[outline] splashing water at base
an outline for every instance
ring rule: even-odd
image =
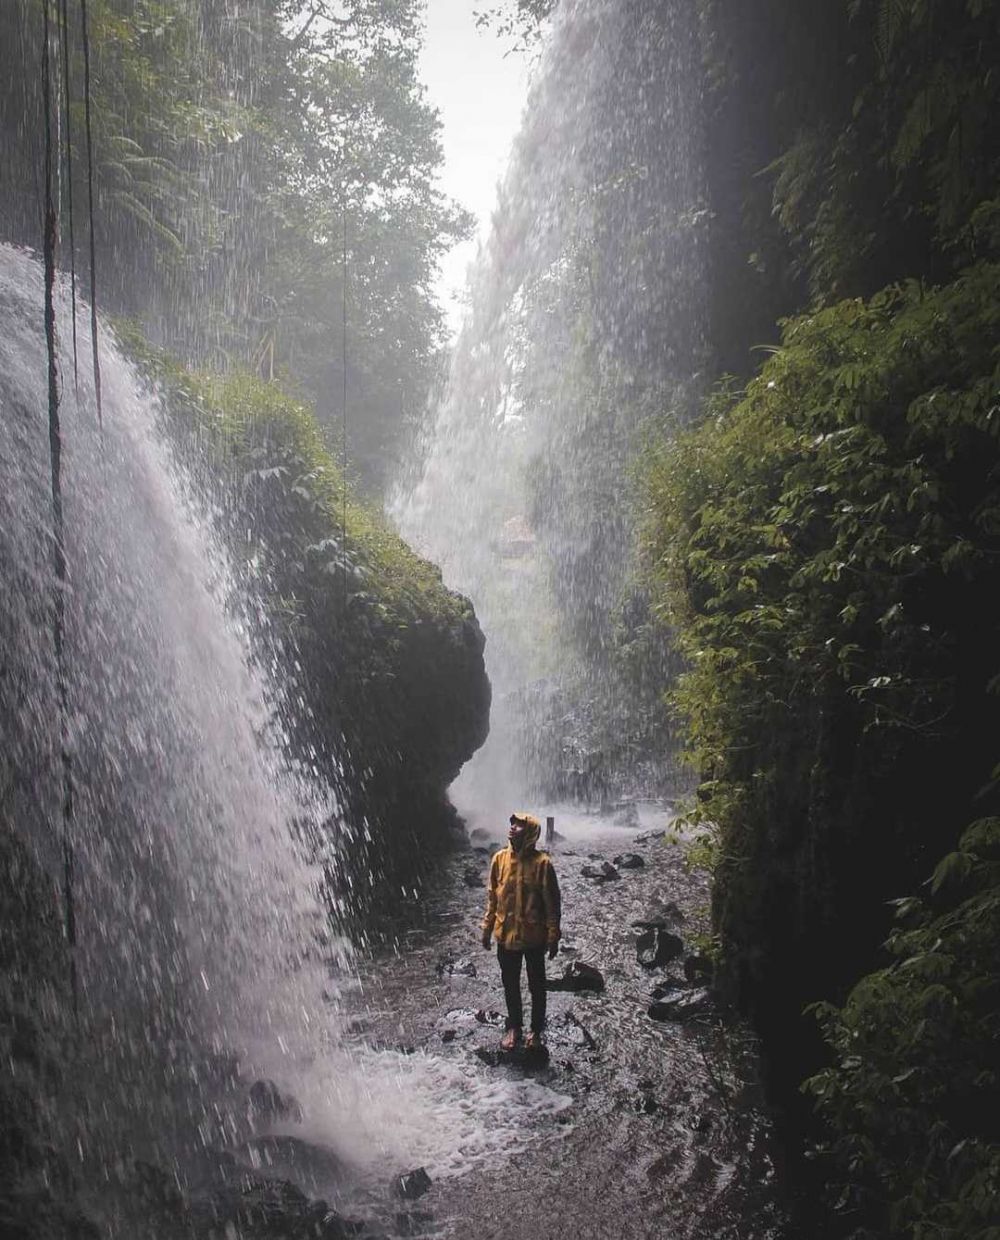
[[[334,1150],[362,1182],[373,1184],[418,1162],[445,1176],[500,1152],[511,1137],[503,1117],[560,1106],[558,1099],[530,1085],[501,1086],[432,1059],[344,1049],[336,1002],[337,988],[350,984],[349,930],[318,899],[324,845],[339,831],[337,806],[316,774],[292,763],[270,707],[281,666],[263,666],[233,568],[207,520],[199,518],[160,429],[162,413],[106,336],[102,344],[104,430],[98,430],[83,376],[78,404],[68,383],[63,392],[64,480],[68,572],[66,647],[76,805],[68,827],[75,852],[80,1019],[71,1017],[66,946],[57,942],[47,972],[24,960],[30,1005],[63,1057],[68,1077],[47,1120],[47,1138],[84,1174],[94,1210],[116,1185],[127,1189],[136,1160],[148,1160],[189,1181],[208,1148],[240,1149],[248,1137],[247,1086],[264,1076],[300,1098],[305,1114],[299,1134]],[[6,591],[0,613],[0,711],[6,739],[0,762],[0,816],[55,891],[59,890],[62,832],[58,707],[51,633],[51,516],[40,267],[27,253],[0,247],[0,567]],[[292,840],[305,835],[319,861],[305,862]],[[60,330],[68,338],[68,297],[60,290]]]

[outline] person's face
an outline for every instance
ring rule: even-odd
[[[510,824],[508,836],[510,844],[515,851],[519,851],[523,845],[527,827],[525,823],[518,820],[513,820]]]

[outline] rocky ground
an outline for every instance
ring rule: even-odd
[[[412,1201],[400,1197],[390,1228],[398,1233],[505,1240],[560,1240],[569,1229],[575,1237],[671,1237],[677,1240],[765,1240],[783,1231],[750,1038],[714,1007],[698,947],[706,923],[707,881],[684,866],[684,847],[661,828],[637,832],[629,814],[613,819],[582,815],[557,820],[561,837],[553,851],[565,903],[560,957],[550,964],[548,1055],[500,1055],[503,999],[495,956],[482,950],[478,926],[492,841],[481,836],[444,868],[438,893],[392,955],[371,963],[355,1002],[354,1035],[357,1045],[409,1057],[431,1074],[447,1062],[460,1069],[457,1088],[489,1089],[494,1140],[477,1140],[459,1123],[452,1157],[434,1152],[429,1176],[412,1183]]]
[[[667,811],[646,806],[642,817],[561,813],[553,852],[564,898],[563,942],[548,970],[551,984],[546,1054],[500,1054],[503,1000],[495,954],[482,950],[479,926],[489,854],[503,836],[475,838],[444,863],[430,898],[409,899],[409,928],[342,982],[320,1050],[296,1081],[277,1084],[247,1076],[230,1055],[208,1064],[203,1049],[187,1064],[179,1047],[173,1070],[196,1084],[189,1092],[201,1137],[195,1157],[169,1156],[167,1131],[75,1164],[59,1116],[87,1113],[114,1084],[87,1081],[101,1054],[90,1054],[88,1072],[72,1068],[83,1044],[63,1045],[23,1000],[24,979],[15,959],[3,958],[7,988],[0,1021],[0,1102],[6,1117],[0,1149],[0,1235],[17,1240],[338,1240],[420,1236],[456,1240],[561,1240],[567,1230],[583,1240],[670,1238],[674,1240],[779,1240],[783,1227],[749,1036],[715,1008],[698,946],[706,923],[707,882],[684,866],[684,848],[666,831]],[[40,944],[29,944],[26,959],[46,958]],[[92,1144],[99,1125],[85,1124],[81,1131]],[[50,926],[55,960],[59,925]],[[66,1092],[81,1094],[67,1109]]]

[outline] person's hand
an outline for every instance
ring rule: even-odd
[[[491,946],[491,932],[487,931],[484,931],[482,937],[482,947],[487,950],[489,950]]]
[[[548,949],[548,960],[554,960],[558,953],[558,943],[552,943]]]

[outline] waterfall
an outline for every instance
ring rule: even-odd
[[[81,1148],[115,1139],[97,1119],[98,1081],[117,1097],[115,1123],[128,1129],[135,1147],[164,1145],[165,1115],[178,1093],[171,1079],[211,1053],[234,1056],[257,1073],[282,1078],[282,1066],[310,1043],[325,978],[318,945],[334,950],[326,912],[315,895],[320,875],[293,846],[292,833],[335,829],[336,811],[326,790],[290,765],[267,704],[266,672],[252,667],[246,628],[235,607],[232,567],[192,503],[159,429],[157,407],[112,345],[103,346],[104,428],[99,431],[89,399],[74,400],[71,382],[63,390],[65,509],[69,574],[65,652],[69,686],[69,733],[77,793],[70,830],[75,856],[81,1038],[90,1045],[91,1094],[82,1109]],[[47,874],[58,876],[62,825],[58,709],[51,639],[51,559],[40,269],[26,253],[0,250],[0,401],[0,570],[4,583],[0,710],[6,738],[0,768],[3,820]],[[205,1097],[200,1122],[218,1124]]]
[[[404,537],[442,566],[446,583],[471,597],[487,637],[487,666],[495,692],[491,736],[452,790],[462,811],[503,821],[510,806],[539,794],[605,795],[611,766],[628,764],[630,743],[644,728],[635,699],[655,677],[644,676],[641,659],[628,673],[616,633],[644,603],[632,576],[636,515],[629,500],[644,426],[685,419],[698,395],[706,357],[704,236],[707,219],[701,157],[700,65],[696,14],[681,0],[654,5],[606,0],[568,0],[560,6],[500,195],[489,240],[470,276],[470,308],[454,353],[447,389],[427,429],[419,470],[401,483],[393,510]],[[582,741],[587,714],[605,719],[603,742]]]
[[[149,1234],[148,1167],[199,1201],[223,1179],[255,1173],[286,1178],[363,1214],[394,1209],[386,1178],[423,1163],[435,1178],[457,1175],[524,1144],[525,1116],[557,1112],[567,1101],[532,1083],[496,1084],[470,1064],[369,1046],[350,1033],[350,1001],[368,985],[348,941],[351,929],[325,881],[343,835],[335,797],[317,773],[295,761],[280,724],[291,705],[241,566],[234,565],[170,447],[165,412],[104,332],[102,339],[103,429],[98,427],[87,377],[63,385],[63,473],[68,571],[65,650],[76,801],[69,827],[74,850],[80,1016],[74,1019],[62,911],[60,718],[51,628],[53,588],[41,268],[28,253],[0,245],[0,714],[5,734],[0,756],[0,874],[16,878],[23,892],[0,892],[0,908],[15,912],[0,936],[0,1036],[28,1042],[0,1071],[0,1101],[25,1109],[8,1117],[45,1146],[60,1183],[38,1189],[44,1199],[80,1204],[110,1237]],[[253,1084],[263,1077],[291,1102],[285,1116],[254,1113]],[[15,1160],[11,1192],[28,1194],[33,1164]],[[61,284],[57,301],[60,336],[68,338],[69,292]],[[90,347],[83,316],[80,349]]]

